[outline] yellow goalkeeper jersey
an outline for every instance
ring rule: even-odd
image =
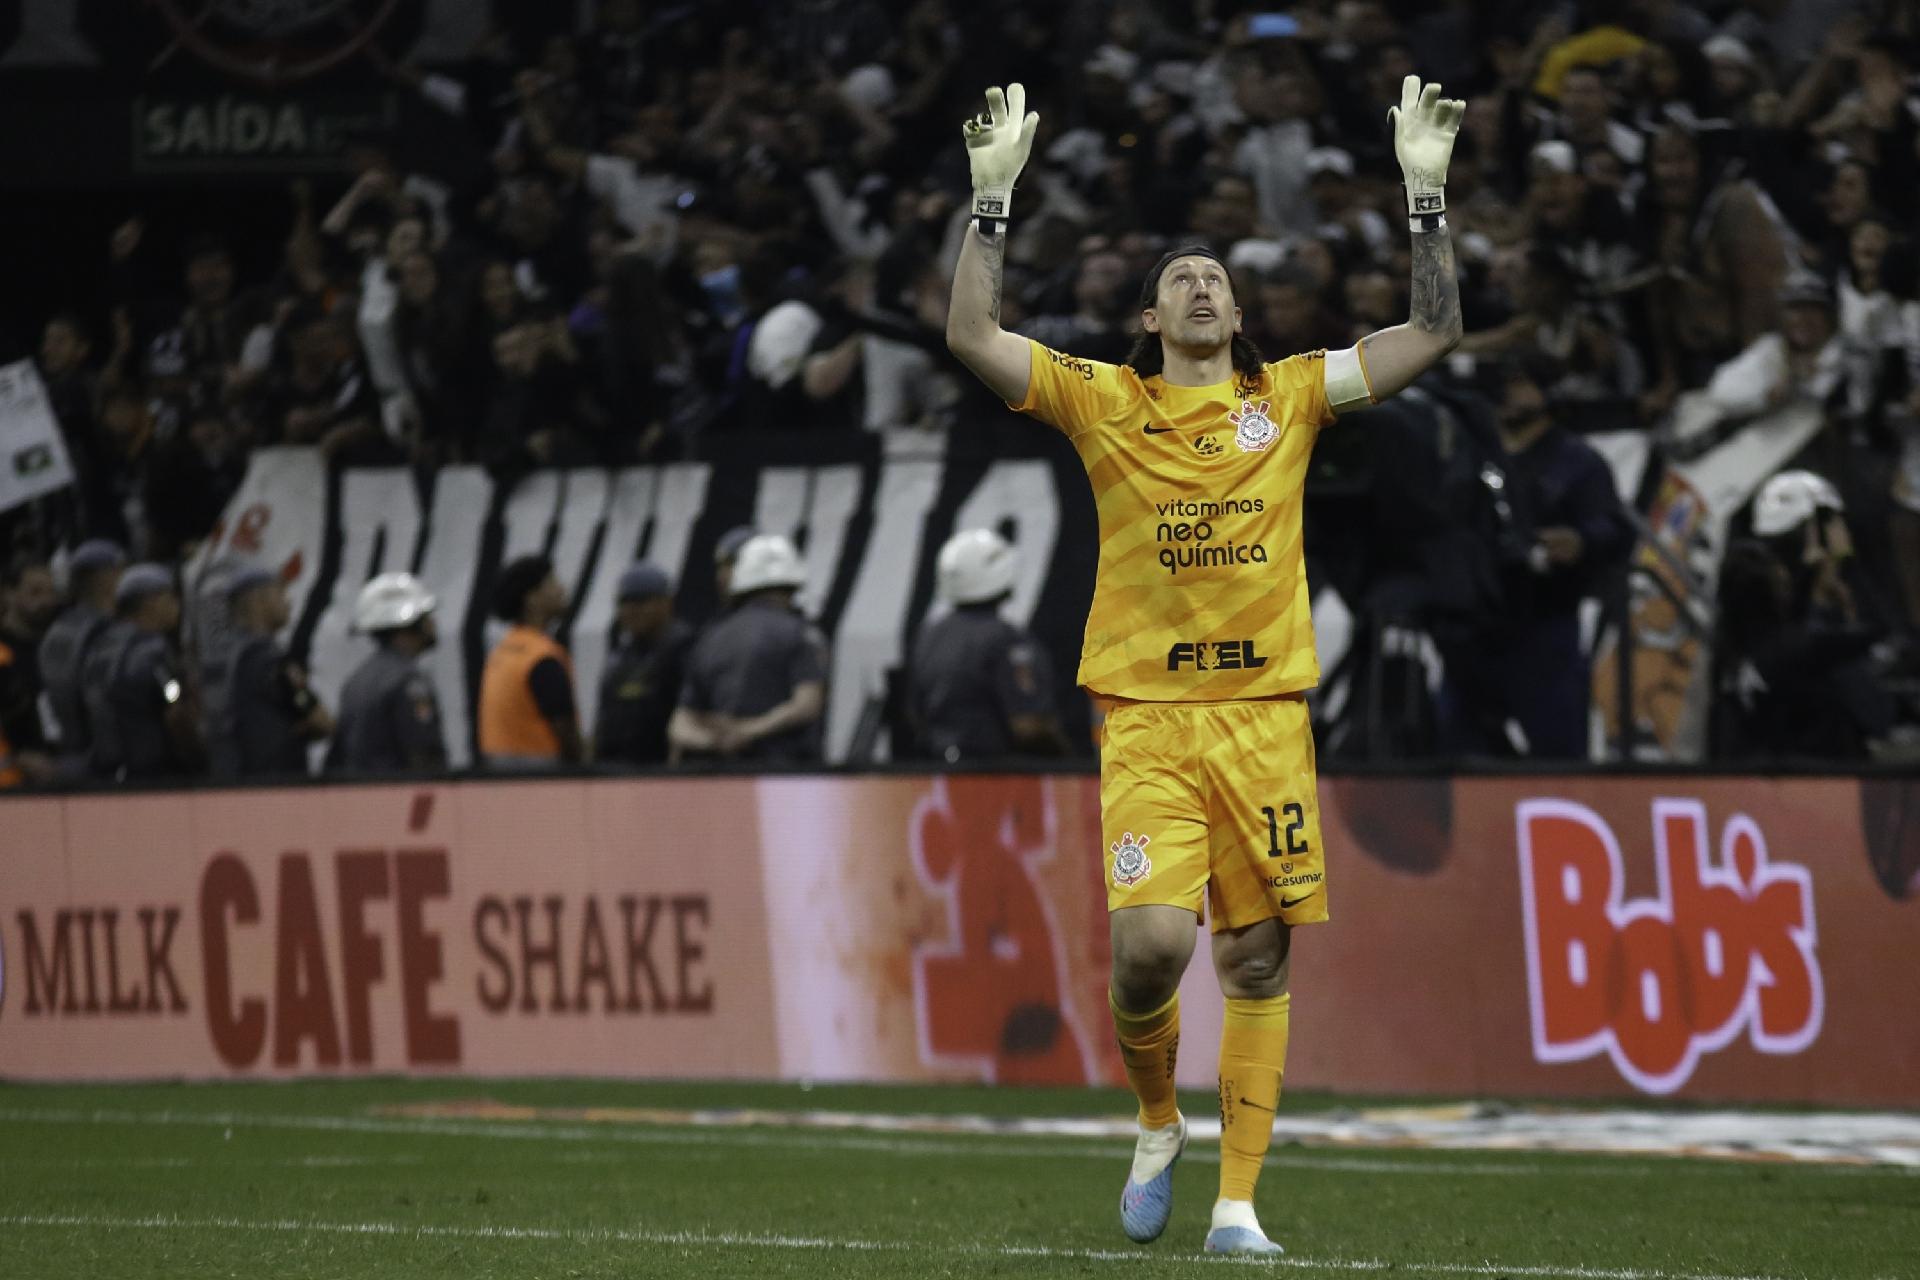
[[[1302,509],[1305,474],[1315,437],[1334,416],[1325,395],[1324,350],[1267,364],[1257,381],[1239,376],[1213,386],[1183,387],[1118,366],[1067,356],[1033,342],[1028,394],[1016,408],[1062,430],[1075,446],[1090,479],[1097,505],[1100,543],[1098,573],[1079,666],[1079,683],[1098,695],[1150,701],[1215,701],[1268,697],[1310,688],[1319,678],[1302,547]]]

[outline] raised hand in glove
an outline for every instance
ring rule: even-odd
[[[1024,87],[1016,82],[1003,91],[997,87],[986,90],[987,112],[963,122],[973,189],[973,214],[976,220],[1004,223],[1009,218],[1013,185],[1028,159],[1039,118],[1037,113],[1025,111]]]
[[[1403,172],[1410,216],[1438,216],[1445,212],[1444,184],[1453,146],[1465,111],[1465,101],[1441,99],[1439,83],[1422,84],[1416,75],[1408,75],[1403,82],[1401,103],[1387,113],[1393,126],[1395,151]]]

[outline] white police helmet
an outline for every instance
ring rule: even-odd
[[[376,576],[363,587],[355,605],[354,622],[357,630],[368,633],[405,628],[413,625],[435,610],[437,600],[411,573],[390,572]]]
[[[1844,512],[1844,503],[1834,486],[1822,477],[1806,470],[1791,470],[1776,474],[1767,481],[1754,501],[1753,528],[1757,536],[1772,537],[1796,528],[1822,510]]]
[[[805,568],[791,540],[779,535],[763,534],[752,537],[741,546],[734,561],[729,593],[736,597],[764,589],[778,587],[797,588],[806,582]]]
[[[971,529],[955,533],[942,547],[937,560],[937,588],[942,599],[954,606],[992,601],[1008,593],[1014,584],[1016,564],[1013,548],[1004,538],[989,529]]]

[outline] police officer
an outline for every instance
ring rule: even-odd
[[[674,760],[689,753],[773,762],[802,763],[820,759],[828,655],[824,638],[794,609],[793,598],[806,573],[791,541],[778,535],[756,535],[742,546],[732,568],[730,583],[731,610],[699,637],[690,656],[680,702],[668,726]]]
[[[53,761],[47,751],[48,737],[41,705],[42,684],[38,660],[39,644],[61,603],[50,568],[38,558],[22,556],[9,563],[0,582],[0,787],[54,780]]]
[[[569,600],[547,557],[533,554],[513,561],[501,570],[494,589],[494,614],[511,627],[489,655],[481,679],[477,733],[480,752],[490,766],[510,768],[545,767],[582,761],[585,754],[577,716],[571,661],[567,651],[548,631],[564,615]]]
[[[112,542],[97,539],[83,542],[68,560],[70,605],[58,614],[39,644],[40,673],[56,728],[61,774],[65,777],[82,777],[88,772],[91,737],[87,723],[82,674],[89,649],[112,620],[116,590],[126,561],[125,551]]]
[[[354,627],[374,640],[377,649],[352,673],[341,693],[338,723],[326,765],[330,772],[384,774],[445,769],[447,761],[439,708],[431,681],[419,665],[420,656],[436,644],[435,599],[412,574],[394,571],[369,580],[356,601]]]
[[[87,721],[92,735],[91,766],[95,777],[132,781],[184,777],[200,771],[206,764],[197,699],[171,638],[181,616],[181,603],[169,568],[146,562],[126,568],[115,592],[115,617],[89,648],[82,675]]]
[[[693,640],[693,629],[673,616],[673,591],[666,573],[650,563],[633,564],[620,576],[617,618],[620,640],[602,680],[596,722],[595,759],[638,765],[663,765],[668,759],[668,723],[679,698],[687,655]]]
[[[1592,681],[1589,659],[1581,643],[1580,611],[1583,599],[1597,595],[1630,553],[1635,536],[1606,462],[1591,446],[1559,424],[1546,392],[1556,370],[1545,360],[1516,357],[1498,369],[1502,391],[1496,422],[1501,450],[1483,472],[1498,520],[1492,549],[1498,564],[1503,605],[1434,632],[1446,671],[1439,708],[1442,741],[1451,753],[1485,755],[1511,752],[1508,722],[1518,724],[1530,757],[1572,759],[1586,756]]]
[[[943,546],[937,561],[937,593],[953,611],[923,630],[914,648],[909,675],[909,708],[923,754],[945,762],[1025,755],[1062,755],[1068,746],[1053,706],[1051,665],[1036,640],[998,615],[1012,589],[1016,567],[1013,547],[991,530],[975,529],[957,533]]]
[[[308,744],[325,738],[333,729],[333,720],[308,686],[305,668],[282,650],[275,637],[291,617],[285,591],[277,575],[262,567],[250,566],[238,570],[225,585],[229,619],[235,635],[214,672],[207,703],[218,711],[207,716],[208,746],[215,777],[305,774]]]

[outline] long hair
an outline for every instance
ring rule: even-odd
[[[1166,267],[1178,258],[1189,256],[1203,256],[1219,263],[1237,302],[1239,293],[1230,268],[1221,256],[1205,245],[1194,244],[1176,248],[1163,255],[1147,275],[1143,283],[1139,303],[1141,310],[1156,304],[1158,282]],[[1133,343],[1126,362],[1143,379],[1163,373],[1164,351],[1161,336],[1136,327]],[[1257,380],[1262,374],[1266,361],[1258,346],[1242,334],[1235,333],[1230,342],[1233,368],[1245,379]]]
[[[1143,379],[1163,373],[1164,357],[1161,335],[1140,329],[1135,332],[1132,346],[1125,362]],[[1236,372],[1248,380],[1257,380],[1262,374],[1266,361],[1264,355],[1254,342],[1242,334],[1235,333],[1231,341],[1232,364]]]

